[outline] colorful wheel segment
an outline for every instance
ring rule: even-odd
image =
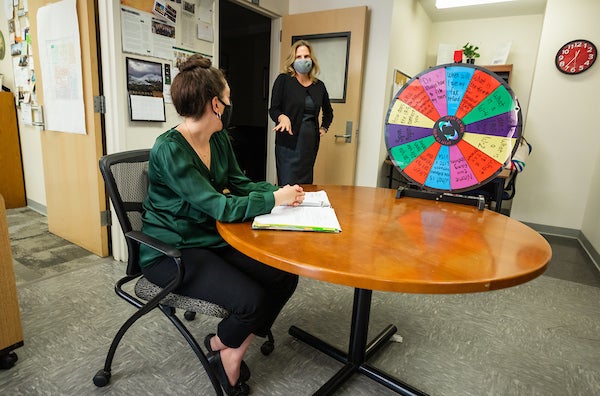
[[[385,140],[390,159],[403,176],[426,189],[443,192],[462,192],[474,189],[492,180],[502,169],[504,163],[511,158],[518,145],[522,128],[522,119],[518,101],[509,86],[498,76],[484,68],[467,64],[450,64],[435,67],[418,74],[403,86],[395,96],[390,105],[386,119]]]

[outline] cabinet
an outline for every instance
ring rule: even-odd
[[[25,190],[22,161],[16,110],[14,95],[9,92],[0,92],[0,170],[0,192],[4,197],[6,208],[14,208],[26,206]]]
[[[23,335],[20,316],[12,256],[7,224],[5,202],[3,197],[0,193],[0,319],[0,369],[6,369],[12,367],[17,359],[17,355],[12,351],[23,345]]]
[[[506,65],[495,65],[481,66],[484,67],[484,68],[493,72],[503,79],[509,86],[510,84],[510,80],[512,72],[513,66],[512,64],[508,64]]]

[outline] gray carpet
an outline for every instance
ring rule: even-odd
[[[551,241],[555,255],[546,274],[524,285],[494,292],[458,295],[421,295],[373,292],[370,334],[375,336],[386,324],[395,323],[403,342],[392,342],[371,360],[371,364],[432,395],[600,395],[600,281],[593,263],[586,258],[572,259],[570,240]],[[33,251],[43,245],[40,241],[55,238],[32,230],[45,224],[35,214],[24,221],[23,214],[12,209],[9,214],[9,230],[12,236],[25,345],[15,351],[20,359],[12,369],[0,371],[0,395],[212,395],[212,389],[195,356],[178,332],[160,312],[153,312],[142,319],[127,333],[115,357],[112,381],[106,388],[96,388],[91,380],[95,372],[102,367],[107,349],[118,328],[134,310],[112,292],[115,281],[122,276],[124,263],[99,258],[52,241],[52,248]],[[347,348],[353,289],[303,278],[297,290],[273,328],[276,341],[276,351],[267,358],[260,353],[258,341],[252,346],[246,359],[252,371],[250,382],[254,395],[309,395],[341,367],[338,362],[293,339],[286,331],[292,323],[343,349]],[[338,394],[343,395],[386,395],[395,393],[361,376],[354,376]],[[216,328],[217,318],[199,317],[188,325],[199,340]],[[576,278],[581,271],[589,271],[584,284]],[[61,256],[70,249],[74,249],[74,257]],[[32,244],[28,249],[26,239]]]

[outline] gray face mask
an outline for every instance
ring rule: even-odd
[[[312,60],[308,59],[299,59],[294,61],[293,66],[296,72],[300,73],[301,74],[306,74],[311,70],[312,66]]]

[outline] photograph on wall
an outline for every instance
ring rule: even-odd
[[[174,8],[165,1],[155,0],[153,9],[153,13],[170,21],[176,24],[176,16],[177,12],[175,8]]]
[[[165,114],[163,90],[163,83],[162,64],[160,63],[126,57],[127,81],[127,90],[129,94],[130,114],[131,121],[165,121]]]
[[[11,55],[14,56],[20,56],[22,52],[22,48],[21,43],[13,43],[15,44],[11,44]]]
[[[152,19],[152,33],[174,39],[175,37],[175,26],[171,25],[168,24],[156,19]]]

